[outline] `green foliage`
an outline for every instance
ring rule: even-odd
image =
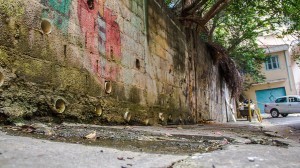
[[[204,26],[208,28],[209,32],[205,34],[201,33],[200,36],[203,40],[219,44],[226,48],[230,57],[234,59],[240,71],[246,76],[251,76],[254,81],[252,82],[261,82],[264,80],[264,76],[260,73],[261,65],[265,60],[265,55],[262,49],[260,49],[257,43],[257,37],[269,33],[277,33],[277,35],[282,35],[292,33],[299,35],[300,27],[300,5],[299,0],[231,0],[230,4],[210,20],[207,24],[198,26]],[[205,4],[197,7],[197,10],[192,10],[195,12],[192,16],[198,15],[201,19],[205,12],[218,2],[217,0],[207,0]],[[181,2],[195,2],[198,0],[164,0],[169,6],[173,3],[179,4],[179,10]],[[178,7],[176,12],[182,17],[182,12],[178,12]],[[185,12],[185,9],[180,10]]]
[[[254,83],[263,82],[264,76],[260,73],[261,65],[265,60],[265,56],[264,52],[257,44],[257,37],[265,34],[266,33],[282,33],[287,32],[281,28],[290,23],[289,16],[294,16],[297,7],[291,7],[288,5],[290,13],[287,15],[287,9],[283,8],[286,4],[279,0],[264,0],[266,1],[256,0],[247,1],[241,0],[234,0],[227,9],[223,11],[216,17],[212,21],[212,26],[215,26],[211,39],[225,47],[228,51],[229,55],[235,60],[240,71],[246,76],[251,76]],[[298,21],[297,24],[291,24],[294,26],[289,28],[290,32],[294,31],[298,25]],[[296,1],[294,0],[287,0],[284,2],[291,1]],[[299,19],[299,15],[295,18]],[[246,83],[247,86],[250,83]]]
[[[300,5],[299,0],[286,0],[282,2],[283,4],[283,12],[286,19],[287,25],[288,25],[288,29],[286,33],[297,33],[299,36],[300,26]]]
[[[165,0],[165,2],[168,6],[169,5],[172,3],[172,0]]]
[[[179,0],[164,0],[166,5],[171,8],[174,8],[176,5],[177,4],[181,1]]]
[[[266,56],[263,49],[259,48],[258,48],[257,44],[252,41],[247,40],[242,44],[244,45],[239,45],[231,52],[230,56],[234,59],[237,64],[238,69],[240,70],[241,74],[245,76],[245,79],[244,88],[246,88],[252,83],[258,83],[263,82],[265,78],[261,73],[260,71],[262,63],[264,63],[266,59]],[[246,77],[251,77],[251,80],[250,80]]]
[[[211,39],[216,42],[224,46],[228,50],[229,56],[233,58],[237,64],[238,67],[241,72],[246,75],[251,76],[254,82],[262,82],[264,78],[260,71],[261,65],[265,59],[265,55],[262,49],[259,49],[256,39],[258,36],[264,32],[267,32],[275,29],[274,25],[270,22],[277,22],[278,17],[270,19],[267,15],[271,12],[265,8],[265,4],[261,1],[257,0],[247,1],[240,0],[236,0],[224,11],[214,18],[213,21],[216,27],[212,35]]]
[[[19,17],[23,15],[25,11],[24,7],[23,0],[0,0],[0,13],[5,14],[10,17]]]

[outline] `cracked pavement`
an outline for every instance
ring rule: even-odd
[[[17,123],[14,125],[0,127],[0,167],[8,168],[13,167],[81,167],[175,167],[273,167],[297,167],[300,163],[300,161],[298,157],[300,153],[299,132],[297,125],[300,121],[300,116],[289,116],[283,120],[279,118],[275,120],[270,118],[265,119],[263,123],[240,121],[236,123],[227,123],[225,124],[213,123],[194,125],[147,126],[103,126],[65,123],[61,124],[45,123]],[[290,121],[291,125],[286,122]]]

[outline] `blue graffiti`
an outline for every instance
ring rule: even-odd
[[[43,9],[42,13],[42,17],[50,19],[54,25],[64,33],[67,33],[68,31],[69,19],[69,14],[71,2],[71,0],[41,0],[41,3],[46,6],[50,8],[48,9]]]

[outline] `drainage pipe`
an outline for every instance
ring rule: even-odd
[[[52,30],[52,26],[51,22],[47,19],[43,19],[41,23],[41,28],[43,33],[46,34],[50,34]]]
[[[290,90],[292,93],[292,86],[290,74],[290,69],[289,62],[286,52],[288,50],[285,50],[284,53],[286,64],[287,72],[288,74],[288,78]]]
[[[60,113],[60,114],[64,112],[66,108],[66,101],[65,100],[61,98],[58,98],[54,100],[53,109],[55,112]]]

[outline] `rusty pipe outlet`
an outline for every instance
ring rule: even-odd
[[[59,98],[55,100],[54,103],[54,110],[58,113],[63,113],[64,112],[66,108],[66,104],[65,100],[64,100],[60,98]]]
[[[1,71],[0,74],[0,88],[4,83],[4,75]]]
[[[50,34],[52,30],[52,26],[51,22],[47,19],[43,19],[41,23],[41,28],[43,33],[46,34]]]
[[[95,113],[97,116],[101,116],[103,112],[101,105],[97,105],[95,108]]]
[[[171,122],[173,122],[173,118],[172,115],[169,115],[168,117],[168,121]]]
[[[110,94],[112,91],[112,86],[111,81],[105,81],[105,93]]]
[[[125,121],[130,122],[131,118],[131,113],[128,111],[126,111],[124,115],[124,119]]]
[[[158,117],[161,122],[162,120],[162,123],[165,119],[163,115],[163,113],[159,113]]]
[[[143,121],[144,125],[147,125],[145,126],[149,125],[149,119],[148,118]]]

